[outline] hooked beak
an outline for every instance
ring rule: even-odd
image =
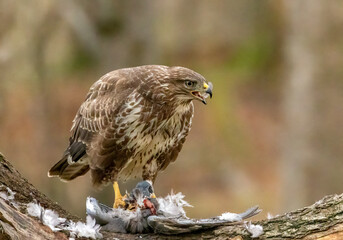
[[[210,81],[208,84],[205,82],[204,81],[203,87],[203,91],[193,91],[191,92],[193,96],[194,96],[201,101],[206,105],[207,104],[206,99],[209,95],[211,99],[212,97],[212,93],[213,85]]]
[[[205,93],[209,94],[210,98],[212,98],[212,92],[213,86],[211,82],[210,81],[208,86],[205,82],[204,85],[206,84],[207,85],[206,92]]]

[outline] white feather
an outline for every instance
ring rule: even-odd
[[[263,227],[260,225],[255,225],[250,222],[247,225],[245,222],[245,227],[250,234],[251,234],[251,238],[256,238],[263,234],[264,230],[263,232]]]
[[[56,231],[63,230],[60,228],[56,226],[60,225],[62,223],[63,223],[67,220],[64,218],[60,218],[58,214],[52,210],[48,209],[46,210],[38,204],[36,203],[29,203],[27,206],[27,210],[28,214],[34,217],[38,217],[42,222],[45,225],[49,227],[52,231]]]
[[[39,217],[39,219],[42,213],[43,208],[38,204],[36,203],[32,203],[32,202],[27,205],[27,211],[29,215],[35,217]]]
[[[219,217],[220,220],[229,221],[233,221],[231,222],[238,221],[242,221],[242,217],[238,214],[234,213],[226,212],[224,213],[220,216]]]
[[[50,227],[53,230],[51,231],[56,231],[63,230],[60,228],[56,226],[60,225],[62,223],[63,223],[67,220],[64,218],[60,218],[58,214],[52,210],[48,209],[43,211],[42,220],[43,224]]]
[[[11,203],[13,207],[16,207],[14,208],[19,209],[19,205],[15,202],[14,198],[15,194],[15,192],[10,189],[11,188],[6,187],[7,192],[0,192],[0,198],[1,198]]]
[[[86,223],[78,222],[76,223],[60,217],[55,211],[49,209],[45,209],[37,203],[30,202],[32,203],[27,204],[27,211],[30,216],[36,217],[40,219],[43,224],[47,226],[53,231],[57,231],[66,230],[70,231],[70,235],[72,238],[77,237],[85,237],[94,239],[103,237],[100,233],[100,226],[88,215],[86,219]]]
[[[15,191],[14,193],[10,188],[6,187],[7,192],[0,192],[0,197],[4,199],[5,200],[10,201],[14,200]]]
[[[186,214],[183,208],[186,207],[193,207],[189,203],[184,200],[183,200],[185,196],[180,192],[176,194],[173,194],[173,191],[172,193],[168,195],[164,198],[157,198],[157,200],[159,204],[159,212],[166,217],[174,217],[181,216],[185,217],[187,215]]]
[[[87,216],[86,219],[86,223],[78,222],[77,223],[71,222],[68,227],[65,228],[65,230],[69,230],[70,232],[71,237],[83,237],[95,239],[97,238],[101,238],[103,236],[99,233],[100,227],[101,229],[100,225],[96,224],[96,221],[89,216]]]

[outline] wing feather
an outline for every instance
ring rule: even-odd
[[[88,147],[94,135],[106,127],[112,121],[114,116],[113,114],[119,106],[118,102],[122,101],[124,96],[122,92],[118,92],[116,88],[123,89],[122,85],[127,81],[116,71],[114,71],[103,76],[103,77],[93,84],[85,100],[79,109],[73,121],[73,125],[71,129],[71,135],[72,137],[71,142],[83,142]]]
[[[114,115],[113,114],[120,105],[119,103],[124,99],[126,94],[130,91],[132,91],[132,87],[126,87],[131,82],[123,76],[119,70],[108,73],[105,75],[92,85],[87,95],[85,100],[80,107],[73,121],[69,146],[64,153],[60,161],[51,168],[49,172],[49,176],[58,176],[64,180],[70,180],[80,175],[84,174],[89,170],[88,161],[84,161],[88,154],[87,151],[94,137],[98,135],[98,133],[107,127],[109,123],[113,121]]]

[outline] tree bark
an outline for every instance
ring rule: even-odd
[[[80,221],[80,218],[69,213],[60,206],[53,202],[40,192],[25,179],[19,173],[0,153],[0,192],[8,191],[7,188],[11,189],[15,194],[13,200],[6,200],[0,196],[0,239],[68,239],[69,233],[65,231],[61,232],[53,232],[49,227],[45,226],[37,219],[29,216],[26,209],[27,204],[31,202],[36,202],[47,209],[51,209],[57,212],[60,217],[75,221]],[[262,225],[264,233],[258,239],[319,239],[323,240],[330,239],[343,239],[343,194],[327,196],[310,206],[270,219],[254,222],[252,223]],[[251,239],[251,235],[247,230],[243,223],[232,226],[223,226],[218,228],[190,234],[185,234],[170,236],[152,234],[122,234],[102,232],[104,239],[199,239]]]

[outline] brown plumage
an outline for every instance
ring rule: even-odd
[[[197,99],[205,103],[207,95],[212,95],[212,84],[206,82],[203,76],[189,69],[181,67],[171,67],[156,65],[147,65],[138,67],[121,69],[108,73],[94,83],[77,113],[73,122],[69,146],[63,155],[62,159],[51,168],[48,174],[50,176],[57,176],[66,181],[71,180],[86,173],[90,170],[93,184],[97,186],[110,182],[136,177],[141,177],[145,180],[154,181],[158,172],[164,169],[177,158],[190,128],[193,114],[193,107],[192,100]]]

